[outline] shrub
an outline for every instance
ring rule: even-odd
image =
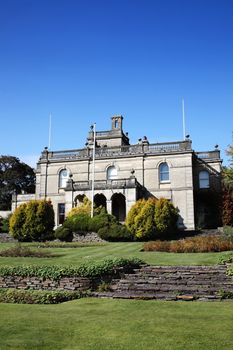
[[[108,228],[113,225],[116,225],[117,223],[116,217],[112,215],[102,211],[100,214],[94,216],[89,222],[89,228],[88,226],[89,231],[98,233],[98,231],[102,228]]]
[[[10,217],[13,215],[11,214],[9,215],[5,218],[3,218],[0,224],[1,228],[0,226],[0,232],[7,233],[9,232],[9,225]]]
[[[100,238],[109,241],[128,241],[132,240],[132,236],[129,231],[125,225],[115,224],[108,227],[103,227],[97,231]]]
[[[161,251],[177,253],[185,253],[208,252],[217,252],[224,251],[233,250],[233,240],[220,236],[196,236],[198,237],[193,237],[175,241],[159,241],[161,240],[145,243],[142,250],[147,251]]]
[[[24,241],[29,240],[29,237],[27,237],[24,230],[24,226],[26,219],[26,206],[28,206],[24,203],[17,207],[10,219],[10,223],[9,224],[10,228],[10,232],[12,236],[20,241]]]
[[[172,233],[177,230],[178,209],[174,207],[172,203],[166,199],[162,198],[158,200],[154,198],[147,199],[149,200],[142,199],[138,201],[133,205],[128,214],[126,221],[126,225],[129,230],[135,238],[140,240],[151,239],[164,234]]]
[[[91,204],[92,202],[86,197],[84,197],[83,202],[83,203],[78,206],[73,208],[68,212],[67,216],[68,218],[74,216],[81,214],[85,214],[90,216],[91,212]]]
[[[129,212],[126,218],[126,219],[125,223],[130,232],[135,236],[136,236],[137,228],[135,221],[137,216],[138,216],[142,209],[145,204],[146,200],[145,199],[141,199],[137,201],[136,202],[132,207],[131,207]]]
[[[91,220],[90,216],[85,213],[80,213],[78,214],[77,214],[67,217],[64,223],[63,224],[64,227],[68,229],[72,232],[81,234],[87,232],[88,232],[90,220]]]
[[[73,292],[67,291],[40,291],[30,290],[8,289],[0,289],[0,302],[7,303],[31,304],[55,304],[80,298],[86,294],[78,291]]]
[[[71,242],[73,239],[73,232],[68,228],[64,226],[59,226],[55,231],[54,235],[56,239],[58,239],[62,241],[69,242]]]
[[[53,208],[51,202],[43,200],[34,200],[24,204],[20,205],[15,211],[10,219],[10,232],[12,236],[20,241],[42,241],[53,238],[54,217],[54,213]]]
[[[155,209],[155,221],[156,231],[157,235],[161,234],[165,234],[172,233],[177,230],[177,224],[179,209],[174,207],[174,206],[171,202],[166,199],[162,198],[161,198],[157,201]]]

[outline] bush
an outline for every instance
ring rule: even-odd
[[[0,233],[8,233],[9,231],[9,221],[12,214],[9,215],[5,218],[0,217]]]
[[[0,302],[7,303],[31,304],[55,304],[80,298],[86,294],[78,291],[73,292],[67,291],[40,291],[30,290],[8,289],[0,289]]]
[[[132,236],[129,231],[125,225],[115,224],[109,227],[103,227],[97,231],[100,238],[109,241],[130,241],[132,240]]]
[[[67,217],[62,226],[68,229],[72,232],[82,234],[89,231],[89,224],[91,219],[90,216],[85,213],[81,213],[77,214]]]
[[[72,242],[73,238],[73,232],[68,228],[63,226],[59,226],[55,231],[54,235],[56,239],[59,239],[61,241],[68,242]]]
[[[116,225],[117,223],[116,217],[112,215],[102,211],[100,214],[96,215],[92,218],[90,219],[88,228],[90,232],[94,232],[98,233],[98,231],[102,228],[108,228],[113,225]]]
[[[81,214],[85,214],[90,216],[91,214],[91,204],[92,202],[86,197],[84,197],[83,202],[83,203],[78,206],[73,208],[68,212],[67,216],[68,218],[74,216]]]
[[[15,211],[12,215],[10,219],[10,232],[12,236],[20,241],[42,241],[54,238],[53,234],[54,220],[54,213],[53,208],[51,202],[43,200],[34,200],[27,203],[20,205]]]
[[[185,253],[208,252],[217,252],[233,250],[233,240],[220,236],[196,236],[198,237],[193,237],[175,241],[159,241],[161,240],[145,243],[142,250],[146,251],[158,251],[178,253]]]
[[[136,202],[131,208],[126,219],[126,225],[129,230],[136,239],[144,240],[149,239],[155,238],[162,234],[162,235],[175,232],[173,231],[177,231],[178,209],[174,207],[172,203],[166,199],[162,198],[158,200],[154,198],[147,199],[149,200],[142,199]]]
[[[179,209],[174,207],[174,206],[171,202],[166,199],[162,198],[161,198],[156,202],[155,213],[155,221],[156,231],[157,235],[163,234],[167,234],[172,233],[177,230],[177,224]]]

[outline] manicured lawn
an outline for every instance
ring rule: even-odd
[[[58,256],[51,258],[18,258],[0,257],[0,265],[42,264],[75,265],[89,261],[98,260],[111,257],[137,257],[152,265],[206,265],[217,264],[220,256],[225,253],[175,253],[153,252],[139,252],[143,244],[139,242],[129,243],[122,242],[120,243],[107,243],[106,245],[82,247],[78,248],[45,248]],[[0,249],[3,249],[12,246],[12,244],[0,244]]]
[[[145,301],[109,300],[103,299],[83,299],[57,305],[30,305],[0,304],[0,350],[14,349],[23,350],[75,350],[112,350],[179,350],[229,350],[233,349],[233,335],[232,331],[233,309],[232,303],[216,302],[212,303],[204,302],[167,302]]]

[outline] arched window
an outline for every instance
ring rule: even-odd
[[[59,174],[59,187],[61,188],[65,188],[68,180],[69,178],[69,171],[66,169],[62,169]]]
[[[165,162],[166,163],[161,163],[159,167],[159,176],[160,182],[168,182],[170,178],[169,177],[169,167],[167,163]]]
[[[209,172],[207,171],[200,171],[199,174],[199,188],[209,188],[210,186],[209,176]]]
[[[108,166],[107,173],[107,178],[108,180],[112,180],[117,179],[117,168],[114,166],[110,166],[109,168]]]

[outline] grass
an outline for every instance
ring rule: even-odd
[[[20,305],[0,304],[0,328],[1,350],[91,350],[172,350],[229,350],[233,349],[232,321],[233,317],[233,311],[232,304],[227,302],[204,303],[198,302],[187,303],[177,302],[139,301],[94,299],[90,298],[78,300],[57,305]]]
[[[145,261],[146,263],[154,265],[208,265],[217,264],[222,253],[180,253],[152,252],[142,252],[139,250],[143,248],[143,243],[139,242],[122,242],[120,243],[107,243],[106,245],[82,247],[78,248],[49,248],[49,251],[56,256],[52,258],[10,257],[0,257],[0,265],[9,265],[13,266],[20,265],[66,265],[78,265],[85,262],[92,261],[97,261],[106,258],[119,257],[128,258],[137,257]],[[8,247],[12,246],[12,243],[2,243],[0,246],[0,250],[5,249]],[[27,246],[33,245],[35,248],[35,244],[27,244]]]

